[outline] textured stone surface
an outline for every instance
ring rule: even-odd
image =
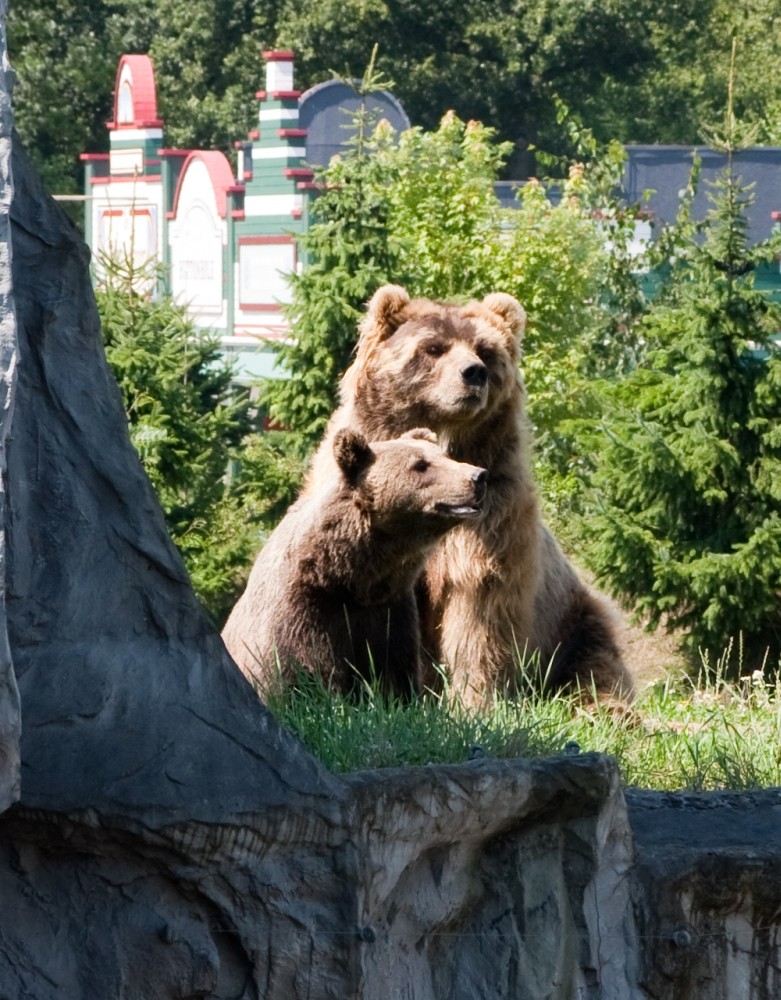
[[[0,0],[0,813],[17,799],[19,794],[19,766],[20,711],[18,690],[12,664],[6,625],[3,579],[6,559],[6,543],[2,525],[6,502],[6,443],[12,420],[17,357],[15,319],[11,277],[11,233],[10,212],[13,190],[11,167],[12,124],[10,68],[7,61],[5,38],[5,18],[8,0]]]
[[[777,789],[752,793],[703,793],[695,795],[636,792],[628,793],[629,813],[635,837],[637,860],[633,875],[637,932],[641,942],[639,978],[643,996],[661,1000],[777,1000],[781,995],[781,793]]]
[[[358,792],[356,821],[364,845],[357,917],[372,939],[364,953],[360,996],[366,1000],[383,1000],[389,996],[423,1000],[501,1000],[505,998],[576,998],[580,1000],[632,1000],[636,949],[630,911],[627,873],[632,859],[631,836],[615,770],[606,759],[590,756],[531,763],[486,761],[463,766],[372,775],[355,775],[350,782]]]
[[[341,822],[328,825],[284,809],[266,810],[263,823],[205,825],[192,822],[150,830],[98,812],[78,818],[16,806],[0,822],[0,996],[7,998],[221,998],[415,1000],[501,1000],[629,1000],[634,949],[626,869],[630,859],[628,831],[614,769],[605,758],[586,756],[533,763],[484,761],[463,765],[360,774],[346,778]],[[624,961],[615,964],[610,953],[619,943]]]
[[[22,702],[22,801],[31,808],[137,810],[148,826],[189,819],[224,822],[305,794],[308,810],[317,799],[329,810],[335,782],[274,722],[235,668],[193,594],[180,558],[166,534],[162,513],[130,443],[119,395],[103,356],[98,318],[89,278],[86,248],[60,208],[43,193],[36,175],[14,143],[16,191],[12,208],[13,268],[19,360],[11,438],[7,448],[8,480],[6,587],[8,630]]]

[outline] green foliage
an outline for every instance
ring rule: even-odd
[[[33,3],[11,3],[8,15],[8,47],[17,76],[13,97],[16,125],[37,165],[44,183],[54,192],[73,193],[79,189],[81,176],[78,154],[84,150],[101,148],[105,142],[105,123],[111,116],[112,93],[117,61],[110,39],[111,27],[103,0],[37,0]]]
[[[601,402],[594,388],[599,379],[616,379],[636,365],[644,348],[637,321],[648,305],[640,281],[645,261],[634,245],[635,229],[643,205],[629,205],[617,194],[627,154],[618,143],[600,144],[561,101],[557,101],[558,117],[578,158],[574,163],[565,158],[537,153],[541,163],[566,180],[529,183],[519,192],[519,210],[511,218],[502,249],[506,252],[503,287],[514,292],[530,314],[524,348],[523,370],[529,394],[528,411],[535,430],[536,474],[542,488],[546,516],[573,552],[579,547],[580,534],[575,515],[581,511],[583,489],[593,468],[593,453],[600,445],[597,427]]]
[[[629,370],[637,363],[641,346],[632,327],[647,305],[639,274],[646,266],[645,254],[635,244],[635,230],[651,192],[643,192],[639,204],[628,204],[620,193],[623,185],[627,154],[622,145],[614,139],[602,144],[561,99],[556,98],[557,122],[567,136],[575,159],[536,150],[538,163],[556,176],[567,177],[566,182],[547,182],[561,188],[562,201],[568,208],[577,212],[589,223],[596,221],[601,254],[598,258],[592,254],[590,265],[598,270],[592,298],[583,300],[591,303],[591,314],[596,317],[596,333],[589,347],[589,373],[593,376],[604,374],[611,376]]]
[[[262,533],[267,534],[275,527],[297,495],[306,464],[307,452],[302,448],[300,437],[294,433],[276,430],[268,430],[250,434],[242,440],[237,462],[231,473],[230,489],[243,519],[259,526]]]
[[[279,364],[291,374],[289,379],[266,382],[262,396],[276,422],[301,434],[305,442],[313,443],[319,438],[336,403],[338,380],[348,365],[356,339],[357,324],[369,296],[392,275],[391,253],[388,244],[388,201],[381,161],[372,154],[377,140],[372,136],[377,117],[365,100],[373,91],[387,87],[387,82],[375,72],[372,61],[356,89],[361,101],[352,119],[353,134],[345,153],[316,175],[321,191],[310,211],[313,222],[299,242],[307,262],[303,272],[292,276],[292,300],[286,311],[293,337],[279,349]]]
[[[781,576],[781,441],[776,420],[781,404],[781,354],[775,338],[781,326],[781,309],[754,287],[753,267],[773,259],[781,249],[780,235],[750,248],[747,244],[745,210],[751,196],[729,164],[710,192],[712,208],[702,226],[693,225],[685,202],[680,223],[660,241],[667,256],[667,281],[641,328],[650,348],[646,361],[620,383],[606,391],[606,438],[594,483],[598,510],[589,525],[591,560],[600,578],[618,592],[631,596],[655,626],[662,618],[689,631],[691,644],[712,651],[721,648],[728,637],[741,635],[752,667],[762,662],[767,646],[774,667],[781,647],[781,618],[778,607]],[[730,155],[738,137],[730,106],[722,146]]]
[[[156,0],[150,26],[155,28],[149,35],[148,52],[154,62],[158,84],[160,112],[166,123],[167,145],[184,148],[217,148],[230,155],[234,140],[244,137],[257,115],[256,91],[263,88],[264,65],[260,57],[261,50],[270,46],[270,25],[274,21],[279,4],[268,0]]]
[[[121,390],[130,429],[130,436],[161,503],[171,535],[187,565],[196,593],[218,621],[237,595],[248,558],[257,542],[257,529],[236,491],[231,492],[226,481],[227,464],[250,427],[247,398],[236,395],[231,385],[233,370],[222,358],[217,340],[196,330],[183,309],[166,296],[155,300],[138,290],[154,286],[155,275],[129,263],[101,260],[106,279],[96,291],[108,360]]]
[[[16,125],[49,190],[59,193],[73,193],[81,189],[83,173],[79,153],[107,149],[108,137],[105,124],[111,117],[117,62],[124,53],[149,53],[155,62],[159,110],[166,123],[166,142],[174,146],[231,150],[233,141],[247,133],[256,110],[255,93],[262,84],[263,65],[258,53],[271,42],[276,5],[246,0],[32,0],[11,4],[8,16],[8,49],[18,80],[14,95]]]
[[[603,236],[577,192],[582,180],[582,169],[575,169],[565,186],[560,201],[554,206],[541,183],[530,183],[521,190],[517,214],[510,216],[505,241],[496,248],[500,272],[497,287],[510,291],[523,303],[528,315],[523,368],[529,394],[529,413],[536,430],[535,439],[539,457],[560,466],[561,473],[566,474],[565,463],[557,463],[557,456],[574,456],[572,447],[562,448],[566,422],[589,411],[588,366],[593,342],[599,333],[602,314],[598,298],[607,270],[607,254]]]
[[[75,193],[81,186],[80,152],[105,150],[116,66],[122,53],[147,52],[155,59],[160,111],[166,122],[168,145],[229,150],[252,125],[255,93],[263,84],[262,49],[291,47],[296,53],[297,85],[303,90],[338,73],[357,78],[379,39],[382,45],[378,68],[395,76],[398,95],[414,123],[432,131],[449,108],[464,120],[477,119],[517,145],[509,167],[509,176],[524,177],[532,170],[528,144],[573,152],[557,123],[557,95],[604,140],[696,143],[703,126],[723,104],[730,39],[741,38],[738,117],[757,124],[762,142],[778,143],[781,132],[781,0],[683,0],[661,5],[651,0],[607,0],[581,5],[568,0],[528,0],[521,6],[511,0],[455,0],[446,4],[428,0],[391,5],[383,0],[325,0],[314,5],[285,0],[28,0],[10,4],[8,15],[9,54],[19,79],[14,101],[17,125],[50,190]]]
[[[527,0],[522,6],[509,0],[471,2],[390,4],[381,0],[334,0],[306,5],[287,0],[276,22],[276,44],[297,51],[299,80],[306,86],[328,77],[334,70],[354,76],[367,63],[374,42],[381,40],[380,67],[394,74],[399,96],[414,123],[432,131],[448,108],[465,120],[476,119],[497,130],[500,137],[518,143],[511,176],[522,176],[526,144],[573,153],[556,123],[556,97],[561,97],[603,142],[618,136],[623,142],[698,143],[703,123],[714,119],[722,107],[727,83],[731,38],[740,38],[742,55],[738,72],[740,101],[735,110],[740,118],[761,125],[760,141],[778,143],[781,100],[777,81],[781,67],[781,0],[679,0],[661,5],[650,0],[607,0],[582,5],[566,0]]]
[[[777,144],[779,100],[772,81],[781,68],[781,3],[777,0],[677,0],[651,11],[647,24],[650,45],[655,57],[629,88],[608,81],[601,100],[587,102],[597,113],[588,115],[589,123],[602,135],[619,135],[626,141],[694,144],[700,141],[703,124],[721,117],[730,76],[730,50],[734,38],[739,41],[739,58],[734,75],[736,90],[735,113],[739,119],[758,126],[760,142]],[[576,105],[583,115],[586,109]]]
[[[512,148],[510,143],[497,143],[494,131],[473,120],[465,125],[453,112],[447,112],[436,131],[427,132],[419,127],[405,131],[394,146],[392,136],[383,134],[378,156],[385,170],[388,189],[388,226],[397,269],[397,278],[417,295],[441,299],[484,295],[495,287],[494,260],[503,214],[493,188],[501,166]]]

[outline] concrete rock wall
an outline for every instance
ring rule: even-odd
[[[781,995],[781,791],[772,790],[748,793],[705,793],[694,795],[633,792],[627,796],[637,858],[632,875],[638,939],[640,943],[638,978],[641,996],[661,1000],[777,1000]]]
[[[598,835],[613,827],[608,818],[621,802],[614,769],[602,757],[538,763],[484,761],[460,766],[358,775],[345,781],[347,796],[340,822],[326,826],[287,811],[268,811],[265,822],[202,827],[196,821],[155,831],[131,826],[123,816],[72,816],[15,808],[0,823],[0,948],[0,997],[45,999],[95,997],[152,998],[403,998],[407,1000],[517,998],[524,1000],[622,1000],[633,995],[627,963],[636,950],[627,946],[616,963],[612,942],[631,943],[632,929],[627,880],[620,875],[628,866],[626,828],[616,840]]]
[[[5,39],[5,17],[8,0],[0,0],[0,525],[4,514],[7,500],[6,445],[13,409],[17,358],[11,272],[11,233],[10,210],[13,192],[11,161],[13,119],[11,105],[11,73],[7,58]],[[2,587],[0,587],[0,813],[19,797],[19,768],[20,711],[18,690],[11,660]],[[4,576],[7,554],[4,534],[0,530],[0,579]]]
[[[359,924],[368,930],[359,995],[367,1000],[381,1000],[389,996],[461,1000],[550,997],[616,1000],[633,996],[635,946],[627,877],[632,858],[630,833],[615,770],[605,758],[582,757],[532,763],[486,761],[460,766],[351,777],[350,783],[358,794],[355,821],[364,847],[358,896]]]

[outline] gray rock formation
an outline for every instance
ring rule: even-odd
[[[368,932],[357,995],[367,1000],[408,997],[417,1000],[528,1000],[542,998],[577,1000],[633,1000],[637,949],[629,907],[629,872],[632,860],[631,836],[615,770],[605,758],[586,756],[533,763],[484,761],[446,768],[411,769],[386,775],[353,775],[349,780],[357,808],[355,822],[362,847],[358,918]]]
[[[11,275],[11,234],[10,211],[13,189],[11,171],[11,146],[12,122],[10,72],[7,60],[5,40],[5,19],[7,0],[0,0],[0,119],[0,525],[3,519],[6,503],[6,442],[12,416],[17,358]],[[19,767],[20,711],[18,690],[12,666],[6,624],[3,588],[0,584],[0,813],[19,797]],[[7,555],[4,534],[0,533],[0,582],[3,578]]]
[[[777,1000],[781,995],[781,790],[745,793],[666,794],[635,791],[627,795],[637,854],[633,882],[638,938],[644,944],[639,953],[638,982],[642,989],[640,996],[663,1000]]]
[[[624,1000],[633,996],[629,979],[634,950],[628,913],[627,830],[610,822],[621,801],[614,787],[615,774],[602,758],[580,758],[529,764],[483,761],[468,765],[356,776],[346,781],[341,823],[331,825],[279,808],[242,824],[203,827],[194,822],[153,831],[95,812],[94,821],[15,808],[1,826],[0,996],[11,998],[278,998],[330,998],[494,1000],[511,997],[526,1000]]]
[[[18,374],[7,458],[6,566],[5,585],[9,637],[22,701],[22,802],[30,808],[135,812],[154,827],[181,821],[227,822],[300,797],[330,810],[336,784],[272,719],[230,661],[215,630],[194,597],[179,555],[168,538],[159,505],[130,442],[119,393],[105,361],[85,246],[64,214],[42,189],[34,171],[15,142],[13,164],[16,191],[12,207],[13,285],[18,337]]]

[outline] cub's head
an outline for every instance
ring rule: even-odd
[[[362,323],[355,362],[342,380],[342,400],[354,407],[364,426],[383,437],[422,425],[448,436],[485,420],[520,389],[519,361],[521,339],[525,325],[525,311],[513,297],[498,292],[459,307],[422,299],[411,300],[403,288],[389,284],[375,292]]]
[[[349,428],[336,432],[333,443],[334,455],[344,486],[352,492],[357,503],[369,514],[373,528],[383,532],[405,534],[414,550],[416,540],[438,537],[455,524],[480,516],[486,491],[487,473],[484,469],[450,459],[438,445],[432,432],[426,429],[415,429],[396,439],[369,443],[363,435]]]

